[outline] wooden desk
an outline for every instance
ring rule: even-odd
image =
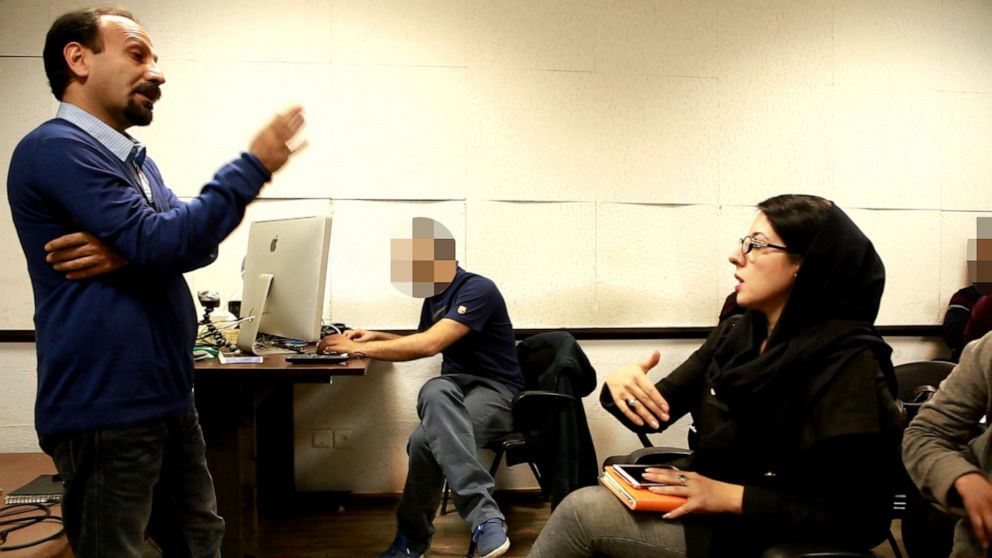
[[[42,453],[9,453],[0,455],[0,486],[6,495],[42,474],[54,474],[56,469],[50,457]],[[64,534],[59,538],[33,547],[3,553],[4,558],[72,558],[72,553]],[[62,525],[46,522],[11,533],[5,545],[12,546],[43,538],[58,531]],[[61,515],[61,506],[52,506],[52,515]]]
[[[370,362],[366,359],[353,359],[344,364],[287,364],[284,355],[271,355],[260,364],[221,364],[215,359],[196,362],[195,394],[197,409],[207,448],[207,458],[217,494],[219,512],[227,524],[221,553],[227,557],[257,557],[258,512],[288,504],[295,491],[293,425],[293,383],[328,383],[336,376],[364,376]]]

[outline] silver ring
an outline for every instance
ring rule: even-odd
[[[688,481],[690,480],[688,476],[682,473],[678,473],[674,476],[679,482],[682,486],[687,486]]]
[[[638,400],[634,398],[627,398],[626,403],[630,408],[634,408],[635,406],[638,402]]]

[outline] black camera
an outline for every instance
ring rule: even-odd
[[[219,307],[220,303],[220,297],[218,292],[214,291],[198,291],[197,296],[201,306],[205,309],[211,309]]]

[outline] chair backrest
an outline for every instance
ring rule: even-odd
[[[583,397],[594,390],[597,383],[595,371],[576,340],[570,333],[563,331],[554,331],[536,334],[525,339],[517,345],[518,359],[525,378],[525,390],[537,390],[542,389],[559,392],[563,389],[571,390],[570,395]],[[568,380],[559,375],[554,385],[541,385],[541,376],[556,367],[560,371],[567,370],[569,374]]]
[[[920,361],[901,364],[894,367],[894,371],[898,386],[897,398],[905,406],[907,422],[914,417],[920,406],[928,400],[938,388],[940,384],[954,368],[955,364],[951,362],[935,360],[936,361]]]

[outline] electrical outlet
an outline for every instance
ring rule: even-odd
[[[312,448],[330,448],[334,447],[334,431],[329,429],[318,429],[312,431]]]
[[[353,431],[349,429],[344,430],[335,430],[334,433],[333,447],[336,449],[346,449],[351,448]]]

